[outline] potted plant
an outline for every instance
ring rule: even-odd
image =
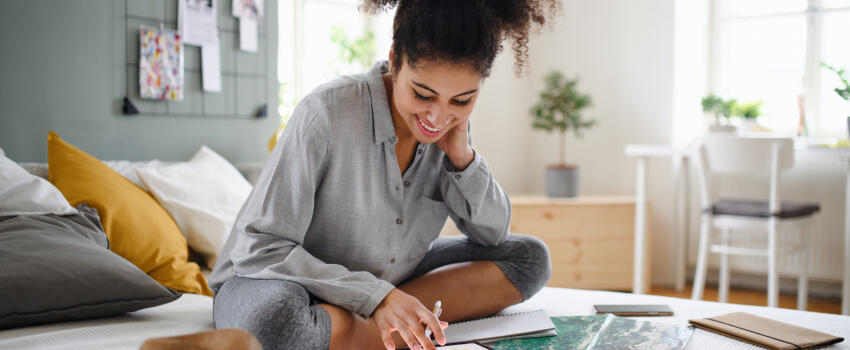
[[[734,99],[728,101],[716,96],[712,93],[702,99],[702,106],[703,112],[711,115],[714,117],[715,123],[709,127],[709,132],[735,132],[735,127],[730,122],[734,110],[738,102]]]
[[[568,131],[572,131],[577,138],[583,137],[582,132],[596,125],[596,121],[582,118],[581,111],[591,105],[591,99],[589,95],[580,93],[576,88],[579,79],[572,80],[568,79],[559,71],[553,71],[544,77],[545,89],[540,93],[538,102],[532,107],[530,112],[533,119],[533,128],[551,132],[556,131],[560,134],[559,143],[559,164],[547,166],[546,177],[546,188],[548,197],[575,197],[578,193],[579,170],[577,166],[565,163],[565,139]]]
[[[756,120],[761,114],[761,110],[762,101],[755,102],[749,102],[739,105],[735,104],[732,108],[732,115],[737,116],[742,117],[741,132],[752,132],[756,130],[757,125]]]
[[[842,98],[847,101],[850,101],[850,83],[845,75],[846,71],[845,69],[838,69],[834,67],[822,62],[821,65],[826,68],[836,73],[841,81],[844,85],[844,88],[835,88],[834,91]],[[848,137],[850,137],[850,116],[847,117],[848,131]]]

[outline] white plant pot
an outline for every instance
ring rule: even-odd
[[[740,126],[738,128],[738,132],[741,133],[749,133],[753,132],[756,128],[757,124],[756,119],[743,119],[741,122]]]
[[[712,133],[734,133],[738,130],[735,126],[731,125],[710,125],[709,128],[709,132]]]

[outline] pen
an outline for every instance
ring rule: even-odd
[[[439,299],[435,304],[432,310],[432,313],[436,316],[434,317],[439,317],[441,314],[442,310],[441,306],[441,302]],[[426,338],[430,338],[431,333],[432,333],[428,326],[426,326],[426,328],[425,332]]]

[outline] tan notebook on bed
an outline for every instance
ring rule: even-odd
[[[742,312],[738,312],[709,318],[697,319],[688,321],[696,327],[730,337],[759,346],[777,350],[794,349],[813,349],[827,346],[844,341],[844,339],[832,335],[770,319],[765,318]]]

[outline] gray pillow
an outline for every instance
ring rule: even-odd
[[[159,284],[125,259],[109,251],[107,238],[102,228],[96,210],[80,204],[76,215],[58,216],[54,214],[0,217],[0,305],[0,329],[18,327],[41,323],[49,323],[109,316],[165,304],[179,298],[181,294]]]

